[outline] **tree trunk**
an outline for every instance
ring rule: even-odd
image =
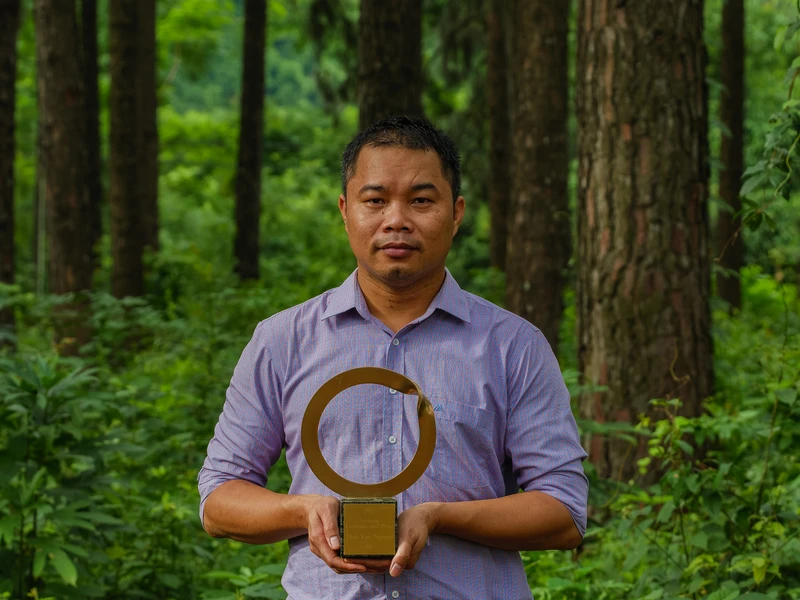
[[[362,0],[359,24],[359,63],[358,96],[361,130],[384,117],[396,114],[404,114],[410,116],[422,116],[422,62],[421,58],[422,0]]]
[[[113,262],[111,284],[113,294],[118,297],[137,296],[143,294],[143,272],[142,257],[144,241],[140,202],[139,140],[137,87],[138,77],[137,49],[138,33],[138,0],[110,0],[109,26],[111,86],[110,93],[110,129],[109,160],[111,236],[112,256]]]
[[[0,0],[0,283],[14,284],[14,170],[15,148],[15,103],[17,60],[16,43],[20,17],[20,0]],[[0,310],[0,331],[7,327],[13,330],[14,324],[14,314],[12,309]],[[0,336],[0,348],[5,344]]]
[[[92,283],[92,263],[90,239],[86,232],[90,217],[88,188],[86,183],[85,108],[80,46],[74,1],[54,2],[47,0],[35,0],[35,14],[39,109],[40,147],[47,223],[49,292],[59,294],[89,290]],[[59,311],[56,338],[63,352],[72,353],[89,337],[84,321],[85,302],[77,298],[76,303]]]
[[[682,415],[699,415],[703,399],[712,394],[713,376],[708,296],[710,286],[707,207],[708,190],[707,95],[704,81],[706,57],[703,41],[703,0],[645,0],[613,4],[606,0],[581,0],[578,27],[577,107],[579,132],[577,300],[579,369],[586,384],[607,387],[607,391],[585,392],[580,401],[582,416],[601,422],[637,422],[641,414],[652,414],[649,401],[655,398],[680,398]],[[636,459],[644,455],[646,447],[631,448],[628,443],[597,436],[587,441],[590,457],[601,476],[627,480],[636,475]]]
[[[506,303],[508,308],[539,327],[557,353],[559,325],[563,309],[564,273],[571,253],[569,212],[567,193],[568,156],[567,137],[567,42],[569,3],[549,0],[513,0],[512,5],[512,108],[514,164],[512,204],[509,225],[506,263],[507,277]]]
[[[741,289],[739,275],[743,262],[743,241],[737,231],[742,221],[733,216],[743,208],[739,194],[743,170],[744,76],[744,0],[726,0],[723,7],[722,24],[722,38],[723,42],[721,76],[723,87],[720,103],[721,121],[730,130],[731,136],[723,134],[721,145],[721,160],[725,168],[720,172],[719,181],[720,198],[730,207],[720,211],[717,224],[716,239],[720,267],[729,270],[731,274],[719,274],[716,279],[718,295],[729,303],[731,308],[741,309]]]
[[[141,209],[143,244],[155,251],[159,248],[158,205],[158,183],[159,179],[158,160],[159,142],[157,124],[156,55],[156,11],[155,0],[139,0],[139,14],[137,54],[139,82],[138,87],[139,99],[139,126],[140,140],[138,149],[139,153]]]
[[[97,27],[97,0],[81,0],[83,78],[86,103],[86,142],[87,164],[87,182],[89,197],[89,218],[87,224],[87,232],[90,238],[90,247],[92,251],[93,266],[97,268],[99,261],[97,245],[102,235],[102,209],[104,192],[102,178],[99,120],[98,62]]]
[[[506,0],[490,0],[487,4],[487,60],[486,91],[489,116],[489,133],[490,159],[488,190],[488,197],[491,219],[490,244],[490,259],[493,266],[505,271],[507,237],[512,170],[510,162],[513,156],[511,149],[511,131],[508,72],[508,15]]]
[[[261,180],[264,118],[265,72],[266,4],[265,0],[245,0],[245,30],[238,161],[236,177],[236,233],[234,245],[236,266],[234,271],[243,279],[257,279],[259,275],[259,229],[261,206]]]

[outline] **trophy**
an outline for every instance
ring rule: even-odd
[[[406,490],[421,477],[432,459],[436,440],[436,427],[433,409],[429,401],[416,384],[405,376],[390,370],[374,367],[363,367],[349,370],[333,377],[320,387],[307,406],[301,427],[301,441],[306,461],[313,472],[324,485],[341,496],[339,520],[340,540],[339,556],[343,558],[392,558],[397,551],[397,502],[395,496]],[[319,442],[319,423],[324,410],[333,398],[342,391],[359,384],[379,384],[396,390],[404,394],[415,394],[418,398],[419,442],[416,452],[405,468],[394,477],[381,483],[363,484],[346,479],[333,470],[323,457]]]

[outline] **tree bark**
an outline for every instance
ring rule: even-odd
[[[653,414],[649,401],[655,398],[680,398],[682,415],[697,416],[713,386],[712,347],[708,299],[710,286],[707,205],[708,193],[706,57],[703,41],[703,0],[643,0],[616,4],[605,0],[581,0],[578,27],[577,108],[579,137],[577,300],[579,369],[586,384],[607,387],[607,391],[585,392],[580,399],[581,415],[602,422],[637,422],[641,414]],[[647,448],[595,435],[587,441],[590,457],[601,476],[626,480],[636,475],[636,459],[644,455]]]
[[[365,128],[384,117],[397,114],[423,116],[422,97],[422,63],[421,54],[422,0],[362,0],[359,24],[359,60],[358,99],[360,114],[360,129]]]
[[[14,256],[14,170],[15,148],[15,103],[17,60],[16,42],[20,18],[20,0],[0,0],[0,283],[13,284],[15,279]],[[0,309],[0,330],[14,327],[14,313],[10,308],[5,310]],[[0,348],[5,344],[0,337]]]
[[[141,213],[144,245],[154,251],[159,249],[158,187],[159,175],[158,157],[159,141],[157,123],[156,52],[156,9],[155,0],[139,0],[139,14],[137,55],[139,83],[138,87],[139,99],[139,128],[140,138],[138,150],[140,154],[139,164],[140,172]]]
[[[549,0],[513,0],[512,5],[512,107],[514,164],[512,205],[509,224],[506,261],[507,279],[506,304],[508,308],[538,326],[557,353],[558,333],[563,307],[562,295],[565,282],[565,273],[571,251],[567,182],[568,163],[567,128],[568,93],[567,88],[567,42],[569,3]]]
[[[506,0],[490,0],[487,4],[487,60],[486,91],[489,116],[489,170],[488,197],[491,219],[490,242],[490,258],[492,266],[505,271],[507,238],[512,170],[510,162],[513,156],[512,150],[508,71],[508,15]]]
[[[726,0],[723,7],[722,24],[722,39],[723,43],[721,73],[723,88],[720,101],[721,122],[730,130],[730,136],[723,134],[721,145],[721,160],[724,166],[719,177],[719,187],[720,197],[730,208],[721,210],[718,216],[716,233],[717,251],[720,267],[729,270],[731,274],[718,274],[716,279],[718,295],[736,309],[741,309],[741,289],[739,275],[743,262],[743,241],[737,230],[741,224],[741,220],[733,216],[743,208],[739,194],[744,167],[743,148],[744,100],[744,0]]]
[[[83,79],[86,103],[86,130],[87,180],[89,199],[89,213],[87,228],[94,269],[100,265],[97,246],[102,235],[102,209],[104,192],[102,178],[99,120],[98,62],[97,27],[97,0],[81,0]]]
[[[263,146],[265,74],[266,2],[262,0],[245,0],[245,30],[238,161],[236,177],[236,234],[234,243],[235,259],[235,272],[243,279],[257,279],[259,275],[259,230],[261,206],[261,179]]]
[[[49,291],[56,295],[91,289],[93,269],[90,244],[86,229],[90,214],[86,170],[85,128],[86,119],[79,36],[74,1],[54,2],[50,0],[35,0],[36,43],[39,96],[40,153],[46,212]],[[85,318],[86,303],[79,296],[72,305],[61,307],[57,314],[56,341],[63,353],[72,353],[89,338]]]
[[[110,117],[109,169],[110,191],[111,242],[113,264],[111,281],[112,293],[118,297],[142,295],[144,286],[142,256],[144,245],[144,236],[141,213],[140,194],[139,142],[137,85],[138,79],[138,0],[110,0],[109,26],[111,85],[109,102]]]

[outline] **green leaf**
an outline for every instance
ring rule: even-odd
[[[265,598],[278,600],[282,600],[286,598],[286,594],[275,584],[258,583],[242,589],[241,592],[245,597],[260,598]]]
[[[51,553],[51,561],[56,570],[64,582],[72,586],[76,586],[77,580],[77,570],[73,562],[67,554],[63,550],[57,549]]]
[[[740,190],[739,195],[741,196],[745,196],[749,194],[758,188],[767,181],[767,175],[764,171],[745,180]]]
[[[740,593],[738,589],[733,590],[729,589],[718,589],[705,597],[705,600],[733,600],[738,598]]]
[[[34,556],[33,567],[33,574],[35,578],[39,578],[45,566],[46,560],[46,554],[42,549],[37,549]]]
[[[675,504],[673,500],[669,500],[665,502],[660,511],[657,518],[657,521],[663,523],[668,521],[671,517],[675,509]]]
[[[763,581],[766,575],[767,569],[768,564],[766,559],[762,557],[756,557],[752,559],[753,575],[755,583],[758,585]]]
[[[708,535],[704,532],[700,531],[695,534],[691,539],[691,544],[695,547],[699,548],[703,550],[708,550]]]
[[[776,52],[780,50],[783,44],[787,34],[788,26],[782,26],[777,29],[775,37],[773,43],[773,47]]]
[[[783,389],[775,390],[774,394],[780,402],[785,404],[791,406],[797,401],[798,395],[798,390],[791,388],[787,388]]]

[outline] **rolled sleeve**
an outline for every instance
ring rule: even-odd
[[[506,439],[506,453],[511,459],[512,468],[519,487],[525,491],[540,491],[560,501],[568,510],[582,537],[585,533],[587,520],[588,482],[581,462],[588,456],[581,446],[576,423],[570,407],[570,398],[556,359],[541,331],[531,328],[529,337],[515,349],[509,381],[509,408]]]
[[[278,459],[285,440],[282,417],[279,409],[280,383],[274,362],[268,353],[268,329],[263,321],[256,329],[252,339],[244,350],[235,369],[227,392],[223,411],[215,428],[214,436],[209,443],[206,458],[198,476],[198,488],[200,495],[200,518],[202,523],[205,501],[213,490],[223,483],[232,480],[245,480],[261,486],[266,484],[268,471]]]

